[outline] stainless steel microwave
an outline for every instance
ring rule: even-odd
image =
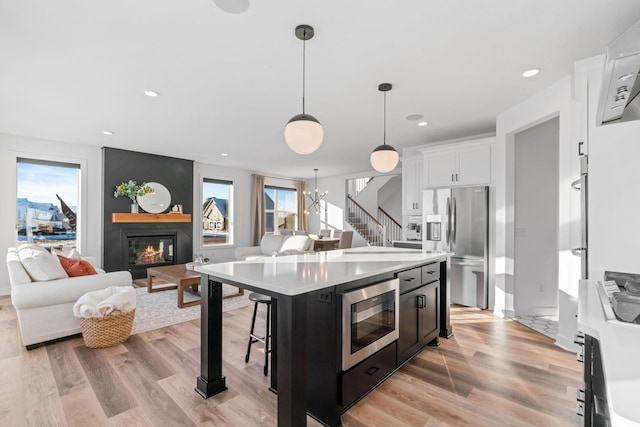
[[[393,279],[341,294],[342,302],[342,367],[345,371],[383,348],[398,339],[399,333],[399,318],[398,314],[399,298],[399,279]]]

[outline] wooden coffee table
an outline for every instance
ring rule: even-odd
[[[190,287],[194,293],[198,293],[201,276],[198,272],[186,269],[185,264],[173,265],[147,268],[147,290],[149,293],[178,288],[178,300],[177,304],[178,308],[183,308],[197,305],[202,302],[199,300],[184,303],[184,293],[185,287]],[[153,287],[153,277],[177,284],[174,286],[165,286]],[[237,293],[228,295],[223,297],[224,299],[242,295],[244,295],[244,289],[239,288]]]

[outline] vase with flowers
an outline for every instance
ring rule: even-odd
[[[142,184],[138,185],[136,181],[130,180],[127,182],[122,182],[121,184],[117,185],[114,193],[114,197],[125,196],[129,198],[132,201],[131,206],[131,213],[138,213],[138,209],[137,196],[143,196],[148,194],[152,194],[155,192],[153,188],[148,185],[144,181]]]

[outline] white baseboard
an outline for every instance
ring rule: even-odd
[[[574,342],[574,338],[568,338],[557,334],[556,337],[555,345],[567,351],[572,352],[577,354],[579,350],[579,346]]]

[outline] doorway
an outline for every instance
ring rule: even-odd
[[[558,228],[559,148],[559,118],[557,117],[515,134],[514,167],[514,307],[516,318],[522,318],[530,316],[543,316],[557,319],[558,311],[558,252],[559,232]]]

